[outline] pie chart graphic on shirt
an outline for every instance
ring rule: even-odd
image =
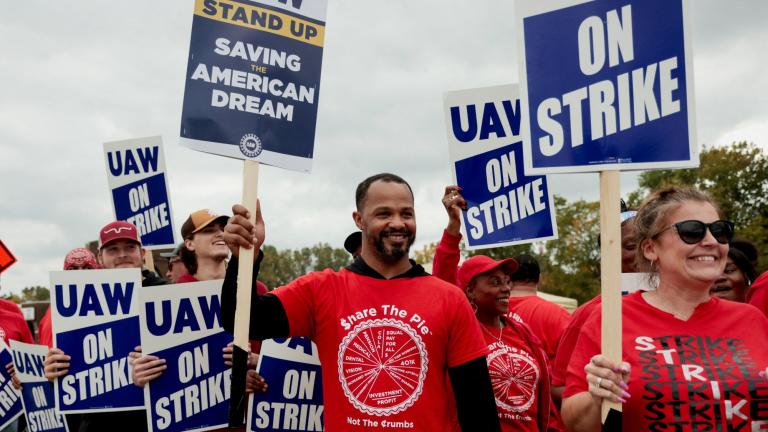
[[[421,394],[428,367],[428,358],[424,343],[415,330],[403,322],[392,319],[377,319],[364,322],[356,326],[341,342],[338,355],[338,371],[343,391],[350,402],[359,410],[372,415],[386,416],[398,413],[412,406]]]
[[[507,411],[514,412],[523,412],[530,408],[534,401],[536,388],[539,380],[540,372],[536,364],[527,353],[512,349],[502,344],[498,344],[496,348],[491,352],[487,358],[488,367],[497,406]]]

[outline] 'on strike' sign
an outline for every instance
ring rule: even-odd
[[[686,0],[651,0],[616,2],[608,0],[554,0],[550,1],[522,0],[516,2],[518,45],[520,54],[521,100],[526,173],[533,174],[657,168],[690,168],[698,165],[693,94],[694,89],[691,46],[690,3]]]

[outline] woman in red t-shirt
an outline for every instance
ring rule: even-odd
[[[624,362],[615,363],[600,355],[600,312],[594,312],[584,324],[567,373],[562,415],[570,431],[600,431],[600,404],[606,398],[623,404],[623,431],[713,430],[758,430],[768,425],[765,408],[768,404],[768,343],[768,320],[753,307],[710,296],[710,287],[720,276],[727,261],[728,243],[733,235],[733,223],[723,220],[716,205],[708,195],[694,189],[667,187],[653,193],[644,201],[635,218],[638,268],[649,271],[658,281],[657,290],[637,292],[623,297],[622,354]]]
[[[478,255],[467,259],[456,272],[457,283],[465,292],[479,320],[489,351],[487,362],[496,401],[498,415],[503,431],[546,431],[549,418],[550,397],[549,380],[546,358],[540,344],[524,324],[507,319],[511,286],[509,275],[517,269],[517,262],[512,258],[496,261],[486,256]]]

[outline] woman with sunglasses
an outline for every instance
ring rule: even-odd
[[[600,354],[600,313],[593,313],[583,327],[567,373],[562,415],[571,431],[600,431],[600,406],[603,399],[623,404],[623,431],[758,430],[765,425],[768,402],[768,320],[753,307],[712,297],[709,289],[720,276],[727,261],[728,243],[733,236],[733,223],[723,220],[716,205],[707,195],[694,189],[669,187],[655,192],[644,201],[635,218],[638,268],[654,274],[657,289],[630,294],[623,298],[622,363],[612,362]]]
[[[546,356],[538,340],[524,324],[507,319],[511,286],[509,275],[517,269],[517,262],[512,258],[496,261],[486,256],[478,255],[465,260],[456,273],[456,282],[464,291],[480,323],[489,352],[486,358],[496,401],[498,416],[503,431],[546,431],[549,420],[550,398],[550,385]]]

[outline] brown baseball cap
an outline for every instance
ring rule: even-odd
[[[182,225],[181,230],[182,238],[187,239],[210,224],[215,222],[225,226],[229,218],[226,216],[218,215],[207,209],[202,209],[192,213]]]

